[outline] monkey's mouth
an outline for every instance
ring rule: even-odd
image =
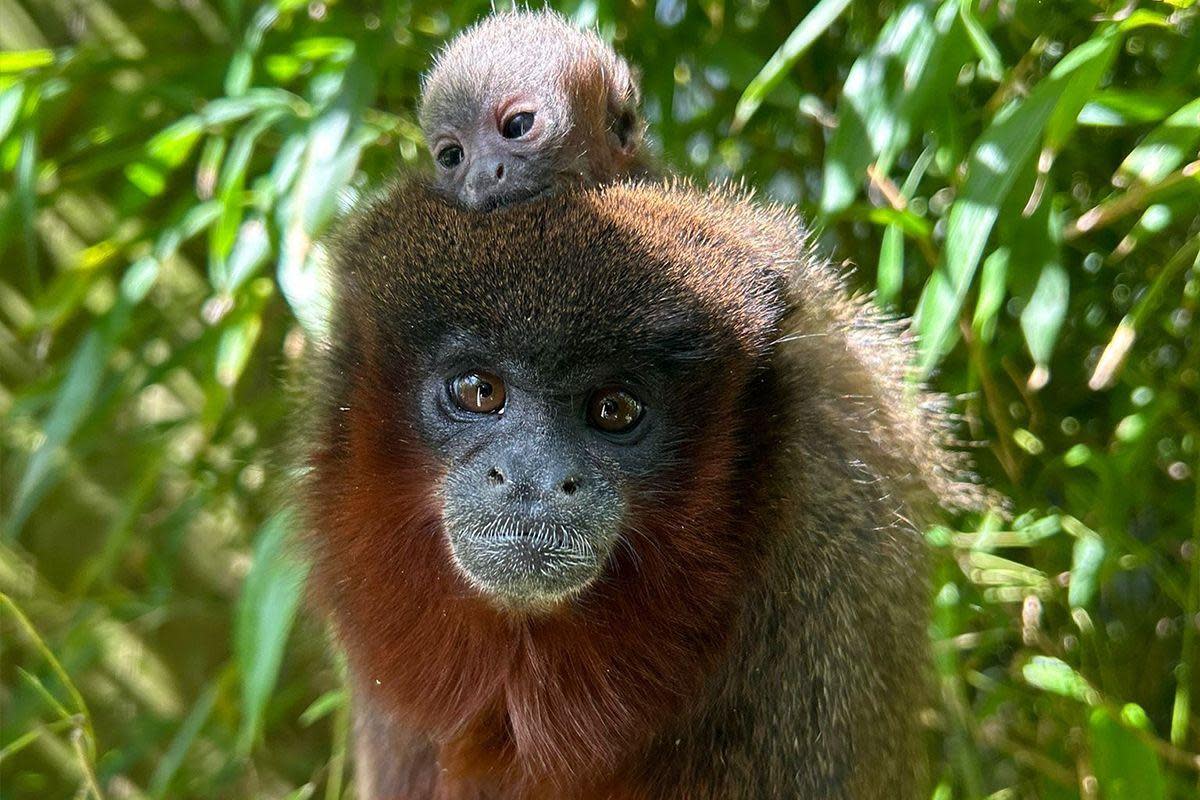
[[[583,531],[573,525],[556,522],[506,519],[501,518],[482,524],[456,524],[446,526],[454,563],[468,580],[485,595],[508,607],[523,610],[547,609],[582,591],[600,575],[608,554],[607,537]]]

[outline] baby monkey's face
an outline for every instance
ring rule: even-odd
[[[419,114],[423,134],[435,162],[435,186],[442,195],[472,210],[495,208],[578,185],[597,185],[641,173],[639,91],[630,65],[593,32],[577,28],[556,13],[519,11],[492,15],[456,36],[437,58],[423,85]]]
[[[493,98],[477,98],[455,101],[445,97],[427,122],[426,137],[435,163],[437,188],[470,209],[485,209],[529,199],[549,190],[564,180],[564,149],[563,100],[529,91]]]

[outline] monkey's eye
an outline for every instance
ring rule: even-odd
[[[587,404],[587,415],[589,424],[602,431],[609,433],[623,433],[633,429],[640,422],[643,412],[643,407],[640,401],[628,391],[620,387],[606,387],[596,390],[590,397]]]
[[[504,138],[511,139],[519,139],[526,135],[533,128],[535,117],[535,113],[530,111],[525,111],[513,115],[504,121],[501,131]]]
[[[463,158],[463,149],[458,145],[451,144],[444,147],[437,152],[436,159],[441,166],[447,169],[451,169],[460,164]]]
[[[452,398],[459,407],[470,412],[483,414],[498,413],[503,409],[506,395],[505,386],[501,378],[491,373],[476,370],[464,373],[453,379],[449,387]]]

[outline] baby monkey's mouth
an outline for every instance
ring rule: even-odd
[[[564,600],[582,591],[600,575],[610,553],[615,532],[587,530],[563,521],[497,517],[488,520],[447,519],[446,531],[455,565],[472,584],[486,596],[511,609],[526,611],[548,610]]]
[[[493,193],[482,198],[474,204],[467,204],[470,209],[478,211],[489,211],[508,206],[530,202],[541,197],[552,194],[553,186],[548,183],[538,185],[519,187]]]

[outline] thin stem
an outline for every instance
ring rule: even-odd
[[[1175,747],[1183,747],[1186,743],[1190,713],[1190,694],[1193,661],[1195,657],[1197,616],[1200,611],[1200,458],[1198,458],[1193,473],[1195,488],[1195,498],[1193,516],[1193,528],[1189,558],[1191,566],[1187,600],[1184,610],[1184,623],[1181,647],[1180,662],[1176,669],[1177,687],[1173,704],[1170,740]]]

